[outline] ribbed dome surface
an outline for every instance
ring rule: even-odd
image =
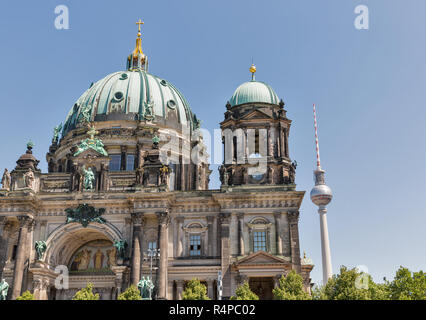
[[[231,106],[239,105],[247,103],[257,103],[279,104],[279,99],[277,95],[273,89],[267,84],[263,82],[257,81],[250,81],[242,84],[236,89],[230,100]]]
[[[116,120],[120,119],[137,120],[142,120],[149,116],[161,117],[167,122],[167,118],[169,111],[176,110],[178,122],[183,125],[192,125],[194,118],[188,103],[183,96],[172,84],[165,80],[141,70],[136,70],[132,71],[121,71],[110,74],[95,83],[81,95],[69,112],[63,128],[63,136],[69,131],[75,128],[78,122],[84,117],[91,121]]]

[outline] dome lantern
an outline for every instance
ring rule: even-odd
[[[138,25],[138,31],[135,48],[132,53],[128,56],[127,61],[127,68],[129,71],[138,70],[143,70],[147,71],[148,67],[148,60],[147,56],[143,53],[141,43],[141,24],[145,24],[143,23],[140,18],[139,21],[135,23]]]

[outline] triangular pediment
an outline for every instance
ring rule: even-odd
[[[101,157],[105,157],[104,155],[99,152],[98,152],[91,148],[89,148],[76,155],[75,157],[76,159],[81,158],[88,158]]]
[[[253,265],[272,264],[285,264],[289,263],[286,260],[282,259],[263,251],[259,251],[243,258],[236,262],[237,267],[238,266]]]
[[[271,116],[261,111],[256,109],[249,112],[242,117],[241,120],[245,120],[260,119],[271,119]]]

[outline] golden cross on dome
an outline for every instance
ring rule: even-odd
[[[138,25],[138,36],[142,35],[140,34],[141,28],[141,24],[143,24],[145,23],[141,21],[141,20],[140,18],[138,22],[135,23]]]
[[[96,131],[94,124],[92,124],[89,131],[87,131],[87,133],[90,137],[91,140],[94,140],[94,136],[100,132]]]

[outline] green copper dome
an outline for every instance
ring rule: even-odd
[[[110,74],[91,85],[89,89],[85,91],[70,110],[66,119],[63,129],[62,136],[64,136],[70,131],[76,128],[77,124],[83,122],[117,120],[149,120],[155,122],[161,122],[166,125],[170,124],[174,127],[180,125],[187,125],[192,127],[197,124],[197,120],[184,96],[169,82],[163,79],[153,75],[141,69],[133,70],[121,71]]]
[[[236,89],[229,102],[231,106],[239,105],[247,103],[259,103],[276,104],[278,105],[280,100],[274,90],[267,84],[263,82],[257,81],[251,80],[253,81],[246,82],[242,84]]]

